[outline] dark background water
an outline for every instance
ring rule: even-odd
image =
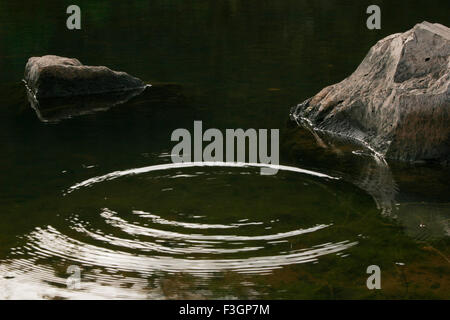
[[[327,85],[340,81],[354,70],[374,43],[388,34],[406,31],[423,20],[449,25],[449,1],[169,1],[78,1],[82,14],[82,30],[71,31],[66,28],[66,9],[71,1],[0,1],[0,144],[1,148],[0,229],[0,272],[13,272],[0,283],[5,297],[25,297],[25,290],[37,297],[71,297],[69,293],[50,290],[63,287],[67,265],[82,265],[91,281],[106,282],[108,287],[128,287],[125,296],[136,294],[167,298],[190,297],[186,292],[193,292],[195,297],[339,298],[382,297],[407,298],[449,298],[449,170],[435,165],[394,163],[382,165],[369,156],[352,154],[359,149],[334,140],[326,150],[318,146],[311,134],[288,122],[289,109]],[[146,220],[133,220],[132,210],[146,209],[166,220],[230,225],[244,219],[265,224],[278,221],[273,234],[324,224],[334,224],[325,234],[312,234],[290,238],[287,247],[272,247],[266,243],[259,243],[263,253],[241,253],[230,243],[222,244],[232,252],[218,257],[225,259],[247,259],[264,256],[278,257],[316,245],[346,241],[359,243],[345,251],[345,263],[332,253],[313,263],[292,263],[250,276],[208,265],[215,273],[214,277],[179,271],[171,273],[165,265],[147,269],[155,252],[142,249],[148,242],[146,236],[114,228],[99,213],[105,207],[117,211],[120,217],[142,227]],[[256,172],[226,169],[190,169],[121,180],[64,197],[63,191],[80,181],[109,172],[170,162],[166,156],[173,146],[169,136],[176,127],[192,129],[194,120],[202,120],[204,128],[279,128],[281,132],[281,163],[341,177],[340,183],[284,172],[270,178],[262,178]],[[29,105],[21,81],[27,58],[46,54],[75,57],[87,65],[105,65],[115,70],[123,70],[154,85],[154,90],[110,110],[53,123],[42,123]],[[387,273],[386,289],[379,294],[365,289],[365,268],[372,264],[381,265]],[[101,255],[103,247],[120,253],[115,259],[128,262],[122,251],[141,258],[133,271],[128,265],[87,258]],[[371,4],[380,4],[382,12],[382,30],[367,30],[365,9]],[[184,259],[216,259],[217,255],[208,252],[206,243],[201,243],[199,255],[181,254]],[[233,236],[270,234],[271,230],[254,225]],[[152,244],[164,241],[165,248],[182,247],[178,238],[164,240],[152,235]],[[107,294],[92,287],[82,292],[96,296],[118,296],[114,290]],[[79,231],[79,223],[98,231],[95,238]],[[31,285],[21,290],[12,290],[15,279]],[[169,265],[185,266],[186,261],[169,261]],[[180,231],[178,226],[160,227],[166,231]],[[82,243],[76,251],[69,250],[74,241]],[[180,174],[190,175],[185,180],[171,179]],[[109,234],[120,240],[98,239]],[[50,234],[60,240],[45,242]],[[209,234],[196,228],[191,234]],[[171,258],[171,252],[156,253]],[[25,280],[18,270],[27,270]]]

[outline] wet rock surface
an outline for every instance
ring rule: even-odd
[[[350,138],[362,142],[384,157],[409,161],[426,160],[436,160],[448,165],[450,158],[450,128],[449,124],[450,102],[450,29],[443,25],[423,22],[406,32],[390,35],[374,45],[354,73],[339,83],[326,87],[314,96],[293,108],[291,114],[299,123],[311,125],[314,129]]]

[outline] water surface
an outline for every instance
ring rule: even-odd
[[[1,147],[0,236],[0,298],[135,298],[139,299],[268,298],[275,299],[450,298],[449,257],[450,216],[449,191],[450,171],[435,164],[407,164],[377,159],[362,147],[316,135],[289,120],[289,109],[326,86],[349,76],[375,42],[388,34],[404,31],[424,20],[450,25],[448,1],[398,1],[394,4],[378,1],[228,1],[77,2],[82,9],[82,31],[68,31],[65,27],[67,1],[50,1],[38,4],[10,2],[0,2],[0,143]],[[104,65],[131,73],[154,86],[118,107],[58,121],[59,113],[51,113],[52,121],[44,122],[29,105],[21,79],[27,58],[47,54],[75,57],[87,65]],[[280,128],[280,161],[284,167],[274,176],[262,176],[258,166],[206,165],[175,166],[170,162],[171,132],[177,128],[193,129],[193,120],[202,120],[204,128]],[[383,19],[381,31],[370,31],[365,28],[365,9],[373,2],[382,5]],[[371,291],[366,288],[366,268],[378,264],[382,271],[382,290]],[[68,290],[66,284],[68,266],[81,267],[82,290]]]

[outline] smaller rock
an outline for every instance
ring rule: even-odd
[[[114,71],[104,66],[85,66],[79,60],[72,58],[61,57],[53,55],[48,55],[40,57],[31,57],[26,64],[25,70],[24,79],[30,92],[35,99],[61,97],[82,96],[96,94],[101,94],[145,88],[146,85],[141,80],[123,72]]]

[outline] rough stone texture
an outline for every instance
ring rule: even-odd
[[[131,76],[124,72],[117,72],[103,66],[84,66],[81,62],[76,59],[61,57],[53,55],[47,55],[42,57],[31,57],[26,64],[24,77],[28,88],[37,100],[41,98],[81,96],[85,95],[98,94],[136,89],[145,87],[145,84],[139,79]]]
[[[293,108],[292,115],[299,120],[307,120],[316,129],[338,134],[364,142],[384,157],[410,161],[421,160],[436,160],[448,162],[450,157],[450,124],[449,120],[450,104],[450,29],[443,25],[423,22],[406,32],[392,35],[381,40],[373,47],[353,74],[341,82],[324,88],[313,97]]]

